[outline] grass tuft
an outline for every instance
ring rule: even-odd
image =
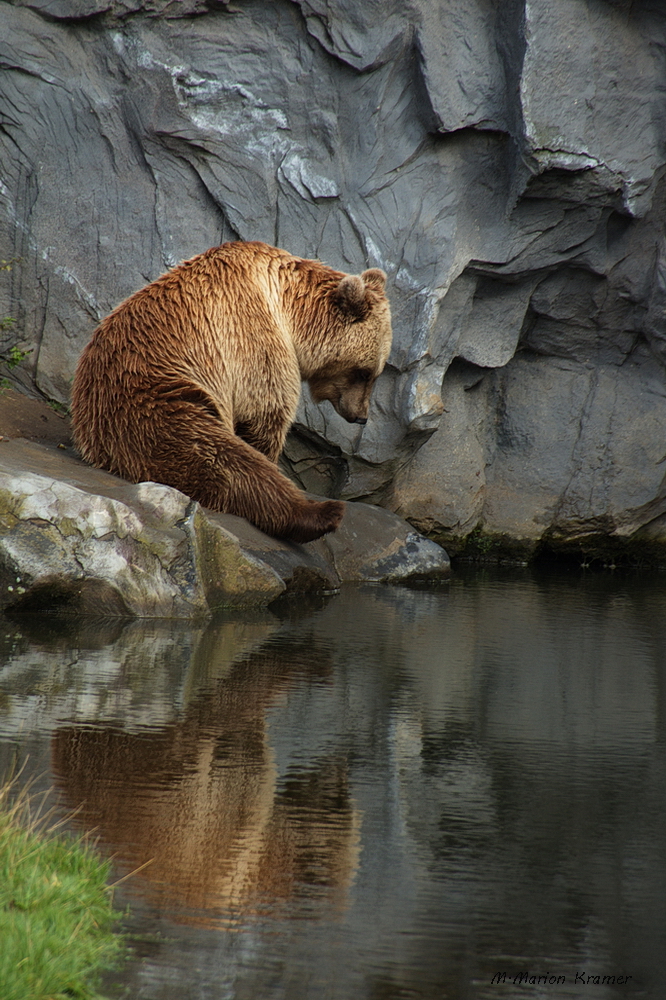
[[[113,912],[111,891],[108,886],[110,863],[101,859],[86,838],[72,839],[57,832],[58,823],[49,825],[49,815],[43,816],[27,789],[17,793],[15,779],[0,786],[0,1000],[100,1000],[96,988],[100,970],[114,966],[124,952],[123,939],[112,930],[118,915]]]

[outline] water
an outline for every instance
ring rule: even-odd
[[[2,621],[0,656],[0,772],[23,760],[38,789],[51,787],[59,810],[78,809],[73,826],[95,830],[102,848],[115,856],[116,879],[148,863],[116,888],[116,905],[125,907],[136,958],[105,981],[106,996],[148,1000],[483,1000],[491,998],[666,997],[666,579],[599,575],[545,576],[523,571],[499,576],[472,572],[435,591],[365,585],[319,601],[289,602],[268,611],[223,617],[203,627],[169,622],[100,622],[27,617]]]

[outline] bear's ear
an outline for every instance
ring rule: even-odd
[[[375,291],[381,293],[385,292],[386,274],[383,270],[376,268],[372,268],[362,272],[361,277],[366,285]]]
[[[355,275],[346,275],[340,281],[334,293],[334,299],[339,309],[344,313],[355,319],[361,319],[367,315],[369,308],[366,298],[366,286],[362,277]]]

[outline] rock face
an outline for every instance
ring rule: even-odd
[[[0,3],[3,105],[0,258],[13,264],[0,277],[0,315],[16,319],[1,348],[33,349],[21,369],[47,396],[66,402],[75,361],[98,320],[121,299],[180,260],[226,239],[262,239],[351,272],[377,265],[388,271],[396,337],[391,362],[377,388],[370,422],[361,430],[305,398],[283,459],[294,477],[312,493],[376,500],[457,547],[475,529],[533,550],[540,544],[581,544],[592,536],[622,539],[656,531],[666,507],[663,472],[666,407],[666,263],[663,122],[666,115],[666,21],[661,0],[480,0],[218,0],[86,0],[20,0]]]
[[[362,504],[349,504],[336,536],[302,546],[267,537],[240,518],[208,512],[177,490],[155,483],[131,484],[85,465],[67,451],[17,439],[0,441],[0,608],[57,609],[107,616],[197,618],[223,607],[265,606],[286,592],[296,593],[330,591],[344,582],[369,580],[399,582],[447,576],[450,568],[447,554],[437,544],[418,535],[396,515]]]

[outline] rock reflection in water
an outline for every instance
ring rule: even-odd
[[[146,894],[190,923],[232,922],[240,916],[267,910],[278,915],[280,900],[290,900],[290,915],[308,913],[307,901],[313,898],[334,908],[342,906],[356,866],[358,851],[358,818],[349,792],[345,761],[333,758],[316,761],[300,771],[292,770],[278,788],[278,773],[266,732],[266,711],[297,679],[322,682],[331,674],[331,651],[314,642],[266,643],[238,658],[236,622],[208,629],[197,646],[187,684],[194,693],[174,723],[137,732],[113,726],[63,726],[53,737],[53,769],[67,804],[78,809],[77,822],[88,829],[95,827],[105,846],[117,853],[130,869],[154,860],[134,877],[146,881]]]

